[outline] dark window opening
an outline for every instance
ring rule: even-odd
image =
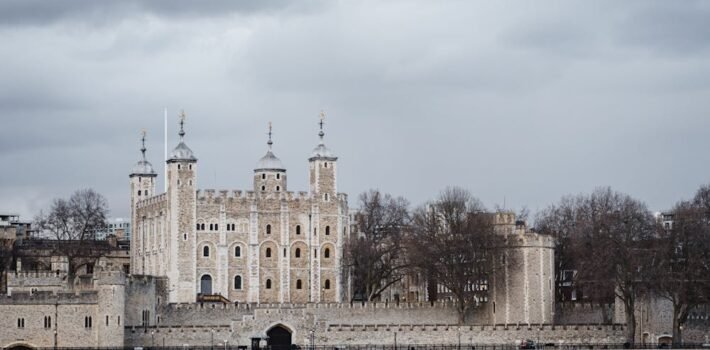
[[[301,227],[302,226],[298,225],[296,227],[296,234],[299,235],[301,234]]]
[[[330,289],[330,281],[331,280],[327,279],[325,281],[324,287],[326,290]]]
[[[234,289],[237,290],[241,290],[242,288],[242,277],[238,275],[234,277]]]
[[[270,258],[271,256],[271,248],[266,248],[265,255],[265,257]]]
[[[301,252],[300,248],[296,248],[295,252],[295,256],[296,258],[300,258],[301,256]]]
[[[325,229],[325,235],[330,235],[330,226],[326,226]]]
[[[266,282],[266,289],[271,289],[271,279],[267,279]]]
[[[296,281],[296,289],[302,289],[302,282],[300,279]]]

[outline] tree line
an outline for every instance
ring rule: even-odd
[[[626,316],[628,341],[633,343],[637,322],[634,311],[641,298],[661,298],[669,301],[673,308],[673,342],[682,343],[682,327],[693,309],[710,301],[710,184],[699,188],[692,199],[680,201],[667,212],[657,215],[651,212],[642,201],[608,188],[596,188],[592,193],[566,196],[537,213],[533,230],[555,238],[555,277],[557,282],[556,299],[565,302],[571,291],[578,300],[599,304],[622,303]],[[498,252],[503,247],[501,235],[495,234],[494,216],[472,193],[460,188],[447,188],[434,200],[412,209],[406,199],[371,190],[359,196],[359,211],[355,215],[354,229],[345,245],[345,268],[353,283],[353,298],[371,301],[378,300],[387,288],[409,276],[418,275],[426,278],[428,299],[436,301],[438,288],[443,287],[457,303],[460,322],[464,322],[468,311],[479,306],[488,293],[487,280],[492,273]]]

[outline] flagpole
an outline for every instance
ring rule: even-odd
[[[167,170],[168,170],[167,165],[167,132],[168,125],[167,118],[167,107],[165,107],[164,110],[164,192],[167,192],[168,187]]]

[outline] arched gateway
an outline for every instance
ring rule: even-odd
[[[269,330],[267,332],[268,339],[267,343],[272,350],[290,350],[292,343],[292,336],[291,331],[282,325],[279,324],[273,327]]]

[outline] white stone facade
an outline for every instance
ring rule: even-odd
[[[323,134],[321,129],[321,142],[308,160],[309,192],[287,192],[287,172],[272,152],[270,139],[267,155],[261,159],[253,172],[253,191],[227,190],[197,190],[197,160],[182,140],[167,162],[167,193],[155,194],[155,173],[148,171],[130,174],[133,239],[131,243],[131,273],[138,275],[166,276],[169,282],[169,302],[195,302],[198,295],[220,295],[233,302],[341,302],[344,292],[340,275],[343,244],[349,230],[347,195],[337,192],[337,160],[323,144]]]

